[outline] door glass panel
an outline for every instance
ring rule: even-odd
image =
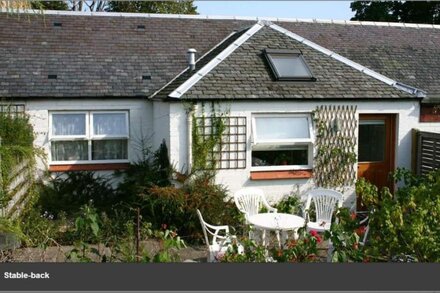
[[[359,162],[373,162],[384,161],[385,155],[385,148],[386,136],[385,121],[381,120],[365,120],[359,122],[359,141],[358,146]]]

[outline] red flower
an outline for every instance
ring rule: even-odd
[[[361,226],[355,230],[355,233],[360,236],[364,235],[366,231],[366,227],[365,226]]]
[[[352,220],[355,220],[356,218],[356,214],[354,211],[353,214],[352,212],[350,216]]]
[[[322,238],[318,235],[316,236],[315,237],[315,238],[317,242],[318,243],[322,242]]]
[[[311,236],[314,237],[317,242],[320,243],[322,240],[321,236],[319,235],[317,231],[313,230],[311,230],[310,233]]]

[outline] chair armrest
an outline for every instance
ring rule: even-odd
[[[277,213],[277,209],[269,205],[269,204],[265,198],[263,196],[262,202],[264,206],[268,211],[268,212],[272,212]]]

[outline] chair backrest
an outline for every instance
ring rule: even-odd
[[[206,244],[209,246],[210,244],[207,232],[208,228],[207,229],[206,223],[203,218],[201,213],[199,209],[197,209],[197,213],[201,224],[205,240]]]
[[[314,189],[308,193],[308,195],[305,207],[306,212],[309,210],[312,202],[315,204],[316,218],[316,222],[324,222],[331,223],[332,219],[333,212],[334,212],[337,205],[337,209],[338,208],[342,207],[343,199],[343,195],[339,192],[333,190],[327,189]]]
[[[260,208],[263,203],[264,199],[264,192],[260,189],[251,187],[247,187],[237,191],[234,195],[234,201],[237,207],[241,212],[245,214],[246,221],[248,221],[248,217],[259,213]]]
[[[200,210],[197,209],[197,213],[202,227],[205,239],[205,241],[208,247],[211,245],[216,246],[214,245],[219,245],[221,241],[227,239],[229,235],[229,226],[225,225],[221,226],[212,225],[205,222],[200,211]],[[210,242],[208,237],[212,237],[212,241]],[[220,235],[220,231],[223,231],[223,235]],[[220,240],[220,242],[217,241]]]

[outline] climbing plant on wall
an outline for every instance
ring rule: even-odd
[[[344,187],[354,184],[356,178],[356,174],[354,165],[357,160],[356,149],[356,131],[357,127],[356,112],[356,106],[319,106],[313,113],[313,118],[315,125],[315,138],[316,155],[314,159],[314,177],[315,183],[318,187],[341,189]]]
[[[213,101],[211,104],[211,110],[209,116],[206,115],[204,104],[202,104],[201,115],[197,115],[193,111],[192,116],[192,167],[193,171],[202,170],[212,170],[216,169],[219,158],[217,157],[218,151],[221,146],[222,138],[226,128],[225,121],[227,114],[226,112],[222,112],[217,109],[216,105]]]

